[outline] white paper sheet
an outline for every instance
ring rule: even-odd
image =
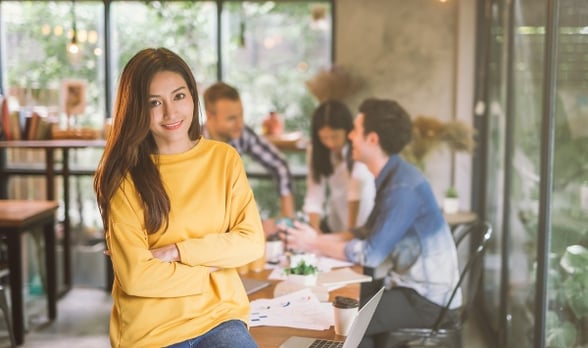
[[[298,291],[282,296],[271,299],[259,299],[251,302],[250,327],[263,326],[278,326],[316,330],[328,330],[334,323],[333,309],[331,303],[321,303],[309,288],[305,288]]]

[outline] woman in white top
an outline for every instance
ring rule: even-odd
[[[351,112],[342,102],[334,100],[328,100],[319,105],[313,115],[311,129],[311,138],[312,142],[309,148],[308,159],[309,171],[307,181],[307,190],[303,208],[308,217],[310,225],[316,229],[325,232],[341,232],[364,224],[373,207],[375,195],[375,185],[373,176],[364,164],[351,159],[351,145],[347,135],[353,128],[353,118]]]

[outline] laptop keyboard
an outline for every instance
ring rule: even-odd
[[[336,341],[328,340],[317,339],[308,347],[311,348],[339,348],[343,347],[344,342],[340,341]]]

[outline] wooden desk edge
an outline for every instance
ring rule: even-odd
[[[59,206],[58,201],[46,200],[0,200],[0,227],[21,227],[49,216],[54,215]]]

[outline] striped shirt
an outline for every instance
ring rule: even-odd
[[[274,177],[277,182],[278,191],[281,196],[292,195],[292,176],[286,160],[277,148],[266,139],[258,135],[248,126],[244,126],[243,130],[239,138],[231,140],[229,143],[237,150],[240,155],[246,154],[262,166]],[[205,138],[211,138],[205,124],[202,133]]]

